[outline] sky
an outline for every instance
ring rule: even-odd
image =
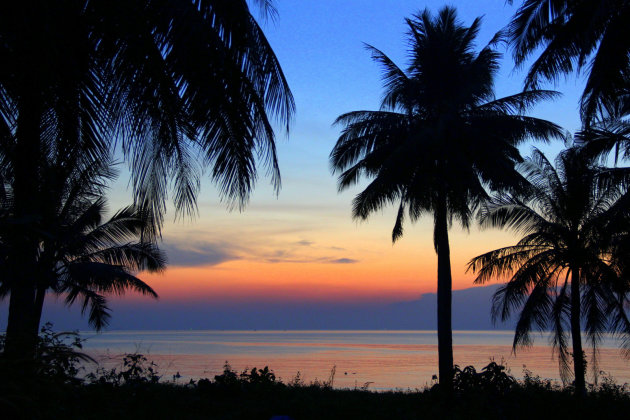
[[[157,328],[177,313],[187,314],[173,328],[203,327],[202,314],[189,308],[224,308],[211,316],[228,319],[243,308],[285,308],[286,322],[278,328],[291,328],[292,307],[352,308],[360,313],[378,305],[387,305],[416,300],[436,290],[437,262],[432,240],[432,219],[428,215],[415,224],[407,224],[403,238],[392,245],[391,236],[395,215],[392,207],[374,214],[364,223],[351,218],[351,201],[365,183],[339,193],[328,163],[328,156],[339,135],[340,127],[331,125],[336,117],[348,111],[378,109],[382,93],[379,67],[364,48],[365,42],[381,49],[401,67],[406,67],[406,42],[404,18],[428,8],[434,14],[446,4],[441,1],[374,0],[275,0],[279,15],[275,21],[260,22],[280,61],[296,101],[297,112],[288,135],[278,130],[277,143],[283,190],[275,196],[269,180],[261,176],[250,201],[244,211],[230,211],[208,179],[204,180],[198,200],[199,213],[195,219],[176,219],[173,212],[169,213],[161,247],[168,255],[169,267],[163,274],[139,275],[161,295],[158,301],[132,295],[111,298],[115,309],[112,326],[123,328],[140,314],[132,308],[142,308],[143,328]],[[475,226],[468,233],[455,224],[450,232],[453,285],[455,290],[471,288],[473,276],[465,272],[466,263],[478,254],[515,242],[516,238],[509,232],[481,231]],[[461,21],[468,25],[478,16],[484,16],[477,45],[480,50],[507,23],[517,8],[500,0],[453,1]],[[538,106],[529,114],[548,119],[573,132],[579,127],[578,100],[584,81],[579,77],[570,77],[550,86],[564,93],[561,99]],[[515,68],[507,53],[496,81],[497,98],[521,91],[524,72]],[[128,203],[128,179],[123,176],[114,186],[110,195],[110,208],[117,209]],[[536,145],[552,156],[564,146],[557,142],[551,145]],[[51,318],[65,314],[58,303],[47,306]],[[243,321],[242,328],[258,328],[255,321]],[[523,155],[529,155],[534,144],[522,146]],[[0,322],[4,323],[5,311],[0,311]],[[333,321],[321,327],[335,328]]]

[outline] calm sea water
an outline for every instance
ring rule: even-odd
[[[437,373],[437,336],[435,331],[113,331],[100,334],[82,333],[87,339],[85,350],[96,358],[105,367],[118,367],[125,353],[141,352],[155,362],[164,379],[171,379],[178,371],[182,379],[211,377],[222,372],[226,360],[237,372],[247,368],[268,366],[285,381],[291,380],[298,372],[306,383],[316,380],[327,380],[335,368],[334,387],[360,387],[369,382],[369,389],[415,389],[431,384],[433,375]],[[557,358],[553,358],[547,336],[536,335],[535,345],[514,355],[511,351],[512,331],[454,331],[454,362],[461,366],[473,365],[480,370],[492,360],[504,362],[515,376],[522,377],[524,368],[541,377],[559,381]],[[630,361],[621,357],[617,343],[608,337],[601,346],[599,368],[620,383],[630,382]],[[591,382],[594,377],[589,369]]]

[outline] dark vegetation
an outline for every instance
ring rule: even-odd
[[[0,408],[5,418],[78,419],[156,419],[167,418],[266,419],[283,415],[295,419],[386,419],[462,418],[471,419],[513,419],[585,417],[614,418],[630,409],[630,397],[625,386],[619,386],[607,381],[590,391],[585,398],[576,401],[571,387],[562,388],[526,372],[525,379],[519,382],[500,365],[493,362],[478,372],[471,366],[461,369],[455,366],[453,380],[453,395],[449,397],[439,391],[439,385],[421,390],[371,392],[364,388],[334,389],[332,375],[328,380],[305,383],[299,375],[287,382],[280,381],[268,367],[235,372],[226,362],[223,373],[211,379],[183,381],[176,375],[168,379],[161,376],[153,363],[141,354],[126,355],[120,368],[98,369],[87,376],[82,370],[87,358],[79,353],[82,341],[76,333],[53,333],[47,324],[42,330],[38,343],[38,364],[39,374],[35,380],[27,380],[4,361],[0,368],[3,376],[0,382]]]
[[[147,256],[153,252],[164,222],[167,196],[171,195],[177,215],[194,216],[203,168],[218,187],[221,197],[236,208],[246,203],[263,166],[277,191],[281,185],[272,122],[288,126],[294,112],[294,101],[277,58],[245,1],[116,0],[4,1],[0,21],[0,183],[0,296],[9,296],[9,310],[4,357],[15,359],[34,356],[41,305],[48,289],[64,286],[65,292],[85,298],[83,308],[106,309],[103,294],[114,294],[135,288],[126,272],[145,269]],[[99,177],[90,176],[93,164],[109,170],[111,156],[118,151],[130,168],[133,206],[122,212],[129,226],[100,233],[78,249],[59,247],[59,239],[65,240],[64,245],[74,245],[74,237],[67,235],[73,224],[75,236],[87,236],[86,228],[97,228],[94,223],[81,223],[98,219],[99,212],[89,206],[103,201],[88,191],[63,196],[79,176],[100,190]],[[81,282],[49,281],[49,274],[65,276],[54,269],[63,262],[80,257],[83,251],[94,258],[80,265]],[[98,248],[112,248],[111,239],[137,243],[134,247],[117,246],[115,252],[97,253]],[[263,12],[274,14],[271,0],[257,0]],[[107,283],[116,269],[122,276],[118,284]],[[64,211],[67,203],[73,208],[69,215]]]
[[[227,366],[224,374],[184,384],[163,381],[153,364],[141,355],[128,355],[119,369],[99,369],[83,378],[81,364],[92,361],[80,351],[81,338],[73,333],[54,333],[47,324],[38,337],[42,306],[47,293],[63,294],[68,304],[79,302],[96,330],[106,324],[109,313],[105,296],[132,290],[156,296],[134,273],[163,270],[165,262],[157,247],[170,192],[178,215],[194,216],[202,168],[207,168],[223,199],[241,209],[250,195],[262,164],[278,192],[280,185],[273,120],[288,127],[296,107],[278,60],[245,1],[117,0],[8,1],[0,14],[0,267],[0,296],[9,298],[9,316],[0,359],[0,413],[10,418],[267,418],[284,413],[296,418],[452,418],[613,417],[630,409],[627,389],[606,382],[598,388],[587,390],[581,331],[595,354],[603,333],[617,333],[630,349],[630,226],[630,169],[615,164],[630,157],[630,68],[630,0],[524,0],[506,29],[478,52],[475,45],[480,18],[467,27],[457,20],[455,8],[445,7],[435,17],[427,10],[407,19],[410,65],[402,70],[380,50],[369,46],[373,59],[382,65],[385,95],[379,111],[351,111],[336,119],[343,129],[330,158],[342,190],[367,177],[371,182],[354,200],[353,215],[363,220],[390,203],[399,206],[392,239],[401,238],[405,217],[414,222],[424,214],[433,215],[438,297],[439,386],[419,392],[370,393],[366,389],[334,390],[330,381],[305,384],[297,378],[285,385],[267,367],[236,373]],[[494,363],[481,370],[453,367],[451,319],[451,269],[448,231],[454,219],[467,229],[475,218],[495,227],[514,228],[527,236],[516,245],[479,256],[470,263],[480,282],[503,275],[512,277],[494,298],[495,316],[521,312],[514,345],[528,345],[531,329],[552,329],[564,378],[574,385],[561,389],[528,374],[520,383]],[[518,148],[527,140],[567,139],[556,124],[523,115],[536,102],[554,98],[557,93],[538,89],[539,85],[577,71],[588,73],[580,108],[582,126],[555,168],[538,152],[525,172],[519,170],[525,161]],[[105,185],[114,175],[110,167],[115,151],[130,165],[133,204],[103,222]],[[540,52],[527,74],[523,91],[501,99],[494,96],[500,41],[508,42],[517,67]],[[264,13],[274,15],[272,0],[257,0]],[[615,167],[604,166],[614,150]],[[538,171],[532,162],[544,163]]]
[[[507,228],[523,236],[516,245],[503,247],[474,258],[468,268],[477,274],[476,283],[483,283],[496,276],[505,276],[509,281],[498,289],[493,298],[492,315],[494,319],[506,320],[518,307],[519,313],[513,344],[514,349],[532,345],[531,331],[536,328],[551,331],[553,348],[558,357],[561,377],[565,380],[572,375],[580,392],[585,390],[585,350],[582,343],[582,334],[590,350],[590,364],[597,373],[597,349],[605,332],[609,332],[621,338],[621,346],[626,355],[630,347],[630,322],[626,311],[630,285],[627,280],[627,269],[629,237],[626,180],[622,183],[610,181],[617,175],[611,174],[609,169],[595,164],[576,148],[569,148],[558,155],[555,166],[538,150],[521,168],[529,183],[523,194],[517,195],[504,194],[484,204],[480,218],[483,225]],[[570,358],[574,365],[571,373]]]

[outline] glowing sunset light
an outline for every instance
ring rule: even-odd
[[[431,290],[430,286],[422,289],[422,282],[402,270],[392,270],[386,265],[376,266],[365,264],[351,268],[343,264],[332,266],[311,263],[307,264],[280,263],[276,264],[254,263],[235,261],[213,268],[192,268],[178,267],[169,269],[165,275],[146,275],[142,276],[164,299],[184,301],[206,300],[215,301],[247,301],[251,300],[270,301],[340,301],[401,300],[418,297],[422,293]]]
[[[177,240],[178,246],[169,249],[187,249],[189,253],[205,252],[204,256],[217,259],[217,263],[194,266],[179,265],[177,259],[164,274],[142,276],[160,295],[161,299],[171,301],[241,302],[246,301],[343,302],[391,302],[415,299],[421,295],[435,290],[436,259],[431,238],[420,225],[409,229],[409,237],[392,246],[387,235],[391,227],[385,217],[375,220],[374,226],[362,225],[336,242],[339,246],[328,245],[335,237],[333,232],[311,232],[310,237],[314,240],[298,240],[299,236],[277,234],[265,237],[250,236],[246,244],[238,245],[222,241],[223,249],[214,249],[208,242],[189,240],[187,247]],[[465,273],[465,266],[469,259],[490,246],[508,244],[511,238],[507,233],[489,232],[484,234],[484,241],[476,241],[477,229],[469,234],[458,229],[453,229],[453,269],[455,290],[472,287],[472,275]],[[222,229],[231,229],[229,225],[223,225]],[[226,261],[219,261],[222,254]],[[172,251],[170,257],[178,257]]]

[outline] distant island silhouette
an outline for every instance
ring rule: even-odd
[[[436,323],[436,293],[427,293],[414,300],[390,303],[300,303],[250,303],[246,305],[236,305],[229,303],[222,305],[202,301],[184,304],[167,300],[131,302],[119,301],[111,302],[114,312],[110,329],[170,330],[181,329],[293,330],[298,329],[351,329],[434,330]],[[493,326],[490,316],[490,299],[499,285],[453,290],[453,329],[458,330],[477,330],[512,329],[514,325],[507,323]],[[44,311],[43,319],[52,321],[58,329],[87,329],[86,321],[81,319],[79,311],[66,308],[52,300]],[[0,310],[0,321],[7,318],[7,305],[1,305]]]

